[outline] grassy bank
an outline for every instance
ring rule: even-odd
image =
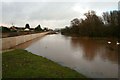
[[[64,67],[52,61],[47,59],[40,56],[35,55],[29,52],[28,52],[25,50],[16,49],[16,50],[9,51],[7,52],[3,52],[2,55],[2,77],[5,78],[85,78],[85,77],[77,72],[66,67]]]

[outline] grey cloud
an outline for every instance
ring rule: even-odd
[[[72,19],[77,17],[79,18],[82,14],[79,12],[77,12],[73,11],[73,6],[76,6],[74,5],[79,4],[81,6],[85,7],[89,7],[90,9],[94,9],[99,11],[103,11],[107,9],[111,10],[111,8],[113,9],[117,7],[113,6],[117,4],[116,3],[108,5],[110,3],[98,3],[100,2],[92,3],[94,2],[90,3],[88,3],[90,2],[86,3],[70,2],[3,2],[2,5],[2,20],[4,24],[11,24],[9,23],[13,22],[17,25],[22,26],[26,24],[26,23],[30,23],[32,26],[36,26],[37,24],[41,24],[43,26],[53,26],[49,28],[52,28],[64,26],[63,27],[66,25],[69,25],[70,20],[72,20]],[[111,6],[113,7],[110,7]]]
[[[74,13],[71,9],[73,5],[73,3],[51,3],[43,7],[43,9],[39,9],[31,14],[30,19],[35,19],[42,20],[40,19],[45,20],[52,20],[50,19],[54,20],[69,19],[70,19],[75,16],[80,14],[76,13]]]

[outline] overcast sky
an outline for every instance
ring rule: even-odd
[[[84,18],[83,14],[89,10],[93,10],[96,11],[97,15],[101,15],[102,13],[103,12],[115,10],[118,10],[118,1],[120,0],[92,0],[92,2],[89,1],[91,0],[4,0],[6,1],[2,1],[0,5],[1,9],[0,9],[2,13],[0,13],[0,17],[2,17],[2,23],[1,21],[0,25],[2,25],[10,27],[12,23],[16,26],[19,26],[24,27],[26,23],[30,24],[30,26],[34,28],[35,27],[39,24],[40,24],[42,28],[45,27],[51,28],[53,29],[58,28],[62,28],[70,25],[70,21],[75,18]]]

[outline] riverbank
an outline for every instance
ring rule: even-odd
[[[72,37],[77,37],[88,38],[99,39],[103,38],[101,39],[112,39],[110,38],[114,39],[113,38],[117,40],[119,39],[119,37],[111,36],[90,36],[84,35],[72,34],[66,33],[62,33],[60,34],[65,36]]]
[[[38,33],[34,34],[24,35],[13,37],[9,37],[0,39],[1,42],[2,40],[2,48],[1,46],[0,50],[5,50],[10,49],[16,46],[29,41],[35,39],[39,37],[42,37],[48,34],[50,32],[44,32],[42,33]]]
[[[86,77],[81,74],[80,74],[74,70],[70,69],[66,67],[64,67],[52,61],[40,56],[35,55],[25,50],[20,49],[16,49],[11,51],[5,52],[3,52],[2,55],[2,77],[5,78],[84,78]]]

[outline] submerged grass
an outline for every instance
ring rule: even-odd
[[[15,50],[10,51],[6,52],[3,52],[2,55],[2,77],[5,78],[84,78],[86,77],[81,74],[80,74],[74,70],[70,69],[66,67],[64,67],[52,61],[40,56],[38,56],[27,51],[25,50],[17,49]]]

